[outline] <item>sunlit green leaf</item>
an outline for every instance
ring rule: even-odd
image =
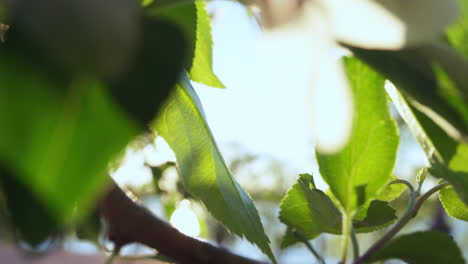
[[[452,217],[466,221],[468,221],[468,206],[463,203],[453,189],[453,187],[448,187],[439,191],[439,197],[442,204],[448,214]]]
[[[389,180],[394,166],[398,142],[398,137],[395,123],[389,113],[384,87],[384,79],[370,68],[355,59],[346,59],[345,62],[348,75],[354,96],[356,116],[354,121],[352,135],[346,147],[336,154],[325,154],[317,153],[317,158],[322,176],[328,184],[334,195],[341,204],[345,213],[350,214],[359,207],[357,189],[362,188],[365,197],[362,199],[364,203],[374,199]]]
[[[467,140],[468,132],[468,118],[467,114],[468,92],[468,62],[452,49],[440,43],[431,43],[417,48],[395,51],[382,51],[351,48],[354,55],[374,68],[391,81],[402,93],[408,99],[408,103],[422,113],[433,120],[442,130],[456,140]]]
[[[252,200],[249,196],[234,179],[230,173],[222,157],[206,122],[204,113],[199,99],[186,76],[177,86],[174,93],[163,109],[153,128],[164,138],[175,153],[184,183],[188,191],[203,202],[209,211],[231,231],[240,236],[244,236],[250,241],[254,243],[274,261],[273,255],[269,246],[269,240],[265,234],[257,211]]]
[[[205,1],[195,1],[192,3],[188,3],[179,5],[175,5],[165,8],[158,8],[157,4],[152,5],[148,12],[160,18],[166,19],[180,26],[184,32],[189,43],[188,50],[188,55],[185,66],[191,80],[213,87],[224,88],[224,86],[213,71],[212,54],[212,50],[213,42],[211,32],[211,23],[210,18],[206,10]]]
[[[294,186],[287,193],[280,206],[280,220],[288,226],[288,229],[281,245],[284,248],[300,241],[292,230],[295,229],[308,239],[313,239],[323,233],[341,234],[342,230],[341,222],[342,220],[342,215],[331,199],[323,192],[314,186],[312,176],[307,174],[302,174]],[[387,226],[393,223],[396,218],[394,209],[389,206],[387,202],[375,200],[374,199],[366,209],[363,219],[353,219],[353,225],[357,233],[361,233],[370,232]]]
[[[397,91],[395,87],[387,86],[387,91],[393,102],[396,108],[407,124],[413,134],[416,138],[431,163],[432,167],[429,171],[432,175],[446,179],[453,185],[460,198],[468,205],[468,164],[466,161],[468,157],[468,144],[459,143],[449,136],[429,118],[410,105],[404,96]]]
[[[407,187],[403,184],[388,184],[391,182],[398,179],[393,175],[392,175],[388,182],[379,192],[376,198],[378,200],[390,202],[394,200],[399,197],[405,191]]]
[[[435,231],[429,231],[425,232],[418,232],[398,237],[390,242],[376,253],[371,259],[372,262],[389,259],[399,259],[411,264],[443,263],[458,264],[463,264],[465,263],[460,250],[452,238],[448,234]]]
[[[287,225],[289,229],[296,228],[310,240],[329,229],[339,224],[341,220],[341,213],[335,206],[329,197],[324,192],[314,187],[312,176],[307,174],[302,174],[295,185],[290,189],[281,203],[279,217],[281,221]],[[281,246],[284,248],[298,241],[298,240],[292,232],[288,232]]]

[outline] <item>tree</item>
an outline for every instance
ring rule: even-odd
[[[178,164],[168,163],[152,169],[156,180],[167,167],[178,167],[185,195],[201,201],[212,216],[231,232],[252,242],[275,264],[276,260],[253,200],[232,175],[209,129],[201,103],[190,81],[195,81],[214,87],[224,87],[212,70],[212,45],[210,21],[204,1],[157,0],[140,3],[127,0],[48,0],[44,1],[21,0],[2,4],[0,58],[0,145],[1,221],[10,242],[22,243],[31,249],[73,230],[83,235],[92,220],[99,229],[99,216],[106,221],[108,238],[115,245],[110,263],[124,245],[137,242],[156,249],[160,260],[182,263],[261,263],[183,234],[130,198],[108,175],[127,145],[141,135],[160,136],[170,145]],[[344,2],[336,0],[288,1],[238,1],[248,7],[256,6],[265,32],[265,42],[275,47],[270,57],[273,63],[281,56],[296,56],[301,70],[297,77],[312,88],[312,122],[315,132],[316,154],[321,176],[331,188],[327,191],[318,189],[311,174],[302,174],[281,201],[279,219],[288,227],[281,247],[303,242],[321,264],[326,261],[309,241],[325,233],[340,235],[343,241],[341,263],[348,263],[348,248],[353,250],[355,264],[398,258],[409,263],[465,263],[461,251],[448,233],[425,231],[396,236],[403,227],[417,215],[422,205],[431,195],[438,193],[445,211],[451,216],[468,222],[468,142],[468,95],[465,38],[467,34],[466,1],[390,1],[356,0]],[[422,147],[430,164],[418,172],[416,186],[403,179],[396,179],[392,174],[399,142],[397,125],[389,110],[390,100]],[[385,229],[385,234],[361,254],[356,234]],[[390,203],[406,188],[409,192],[408,208],[399,219]],[[329,54],[338,46],[352,54],[337,61]],[[429,174],[440,182],[422,194],[422,186]],[[282,70],[295,65],[277,63]]]

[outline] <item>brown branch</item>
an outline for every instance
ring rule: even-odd
[[[185,235],[181,233],[166,222],[153,215],[150,211],[134,202],[115,184],[112,188],[99,203],[99,210],[109,224],[109,239],[114,242],[117,247],[123,246],[129,243],[136,242],[140,243],[155,249],[166,256],[182,264],[217,264],[221,263],[226,264],[264,264],[266,263],[253,260],[236,255],[226,250]]]

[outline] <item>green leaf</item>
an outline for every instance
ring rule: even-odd
[[[353,218],[353,227],[356,233],[366,233],[375,231],[386,227],[394,223],[397,218],[395,214],[395,210],[389,206],[388,202],[384,201],[377,200],[373,200],[370,204],[366,209],[365,213],[365,217],[361,219],[357,218]],[[327,230],[328,233],[335,234],[339,235],[342,234],[342,228],[341,223]]]
[[[459,141],[467,141],[468,133],[468,74],[468,62],[448,46],[438,43],[431,43],[420,47],[398,51],[382,51],[351,48],[354,55],[374,68],[391,81],[402,93],[411,105],[430,118],[452,138]]]
[[[446,211],[450,216],[461,220],[468,221],[468,206],[463,203],[458,196],[454,190],[453,187],[449,186],[439,191],[439,197],[442,204]]]
[[[388,205],[388,202],[377,200],[373,200],[370,205],[367,211],[366,217],[362,220],[356,220],[352,223],[357,233],[362,233],[374,231],[390,225],[397,219],[394,209]]]
[[[397,177],[392,174],[392,175],[388,182],[379,192],[376,198],[378,200],[390,202],[396,199],[406,190],[406,186],[403,184],[388,184],[391,182],[398,179],[397,178]]]
[[[459,12],[460,14],[458,20],[449,27],[446,31],[446,35],[448,42],[462,54],[468,59],[468,47],[466,44],[468,41],[468,0],[459,0]]]
[[[452,238],[447,234],[436,231],[428,231],[426,232],[418,232],[398,237],[391,241],[374,255],[370,260],[372,262],[389,259],[400,259],[410,264],[444,263],[457,264],[464,264],[465,262],[462,256],[462,253]]]
[[[287,193],[281,203],[280,208],[279,219],[288,226],[288,231],[281,245],[284,248],[294,243],[299,241],[296,237],[289,229],[295,228],[301,231],[308,239],[312,239],[329,229],[339,224],[341,220],[341,214],[332,201],[325,193],[320,190],[315,188],[312,176],[307,174],[301,174],[297,182]]]
[[[80,215],[73,212],[77,208],[86,212],[106,182],[109,162],[124,149],[128,142],[143,129],[134,120],[146,122],[155,115],[159,105],[172,87],[180,70],[182,63],[181,55],[174,56],[174,62],[167,63],[163,56],[174,54],[183,54],[181,45],[164,43],[161,39],[174,40],[173,35],[179,32],[172,26],[155,22],[150,22],[141,28],[143,37],[132,64],[128,65],[128,71],[122,73],[119,80],[114,80],[111,92],[106,84],[90,74],[86,75],[71,72],[41,51],[39,44],[28,40],[27,34],[14,27],[8,34],[8,41],[0,46],[0,127],[0,160],[24,186],[30,190],[52,217],[60,223],[73,220]],[[158,73],[152,71],[163,69],[165,64],[168,69]],[[120,105],[112,99],[116,97]],[[137,102],[127,101],[143,99]]]
[[[175,153],[183,180],[185,186],[190,193],[202,201],[210,212],[231,231],[240,236],[244,236],[250,241],[254,243],[274,261],[274,257],[269,246],[269,240],[265,234],[257,211],[250,197],[233,178],[224,161],[207,124],[201,103],[187,77],[181,79],[172,96],[162,111],[160,116],[154,125],[154,129],[163,137]]]
[[[355,118],[351,138],[343,150],[335,154],[327,154],[317,153],[317,158],[322,176],[328,184],[334,195],[340,203],[346,214],[351,214],[362,204],[375,198],[391,177],[398,145],[398,136],[395,121],[390,117],[384,88],[384,79],[371,69],[355,59],[349,58],[344,61],[354,96],[355,106]],[[363,189],[363,198],[358,199],[358,189]]]
[[[182,66],[185,55],[184,51],[186,44],[184,41],[183,35],[179,28],[172,24],[165,21],[157,21],[144,18],[142,22],[140,37],[134,58],[132,58],[132,62],[128,64],[127,71],[124,72],[110,84],[111,91],[113,96],[120,104],[132,117],[140,122],[142,126],[148,125],[150,121],[156,117],[158,109],[162,103],[168,96],[170,91],[176,82],[182,70]]]
[[[315,188],[312,176],[307,174],[301,174],[297,182],[288,192],[284,198],[280,206],[280,220],[288,226],[288,229],[280,247],[284,248],[300,241],[292,231],[293,229],[297,229],[308,239],[313,239],[325,232],[339,235],[341,232],[341,227],[342,215],[331,199],[325,193],[320,190]],[[356,232],[361,233],[370,232],[387,226],[394,222],[396,218],[394,209],[389,206],[387,202],[375,200],[370,203],[366,211],[364,219],[354,219],[353,224]]]
[[[87,240],[97,244],[99,243],[99,237],[100,233],[103,228],[100,217],[99,213],[97,211],[93,211],[91,214],[84,218],[76,228],[76,237],[79,239],[83,240]]]
[[[148,12],[162,19],[166,19],[180,26],[184,32],[189,43],[188,50],[188,57],[185,64],[185,68],[188,73],[191,80],[213,87],[226,88],[214,73],[212,67],[212,48],[213,44],[211,32],[211,23],[210,18],[206,10],[205,1],[194,1],[194,3],[180,5],[176,5],[166,8],[158,8],[158,4],[152,5]]]
[[[17,176],[7,168],[1,165],[0,166],[0,177],[1,191],[5,200],[5,201],[9,223],[13,224],[15,233],[20,238],[34,247],[47,239],[57,233],[58,229],[58,223],[53,215],[51,215],[48,209],[35,193],[31,192],[28,186],[19,181]]]
[[[387,86],[387,91],[399,113],[408,125],[412,133],[416,138],[431,163],[432,167],[429,171],[433,176],[444,178],[452,184],[462,201],[468,204],[468,163],[465,161],[468,160],[468,144],[459,143],[449,136],[429,118],[414,107],[409,104],[407,99],[392,86]]]

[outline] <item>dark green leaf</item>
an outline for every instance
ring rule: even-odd
[[[182,5],[175,5],[169,8],[158,8],[157,4],[153,5],[148,12],[161,18],[166,19],[175,23],[181,27],[185,34],[189,44],[187,53],[188,57],[185,64],[185,68],[189,74],[191,80],[213,87],[224,88],[224,86],[213,72],[212,67],[212,46],[213,44],[211,32],[211,22],[205,6],[205,2],[201,1],[196,1],[193,3],[189,3]]]
[[[400,259],[410,264],[425,264],[429,263],[440,264],[444,263],[457,264],[463,264],[465,263],[460,250],[452,238],[448,234],[435,231],[429,231],[425,232],[418,232],[398,237],[391,241],[371,258],[371,262],[389,259]]]
[[[141,129],[114,101],[103,83],[92,77],[72,73],[45,54],[40,53],[34,48],[38,45],[28,40],[24,32],[12,30],[8,35],[8,41],[0,47],[0,127],[0,158],[26,188],[30,188],[53,217],[57,217],[59,221],[70,220],[76,215],[73,211],[76,206],[85,211],[98,193],[105,182],[108,164]],[[120,80],[115,80],[112,88],[113,95],[124,107],[140,121],[147,122],[155,115],[158,106],[168,93],[181,70],[182,60],[180,53],[182,49],[181,35],[173,26],[158,22],[148,22],[142,29],[143,38],[132,64],[128,66],[128,71],[120,76]]]
[[[199,99],[192,87],[187,77],[181,79],[181,83],[177,85],[174,93],[161,112],[160,116],[153,127],[163,137],[175,153],[185,187],[193,195],[201,200],[210,212],[230,230],[237,235],[244,236],[250,241],[254,243],[274,261],[273,255],[269,246],[269,240],[265,234],[257,211],[250,197],[233,178],[228,169],[215,142],[206,122],[204,113]]]
[[[371,203],[367,211],[366,217],[362,220],[358,220],[354,221],[353,225],[356,231],[356,232],[360,233],[373,231],[387,226],[393,223],[397,218],[395,214],[395,210],[387,204],[388,202],[376,200],[371,202]]]
[[[359,219],[357,218],[353,219],[353,226],[356,233],[365,233],[372,232],[379,229],[384,228],[394,223],[397,218],[395,214],[395,210],[389,206],[388,202],[377,200],[373,200],[367,208],[364,219]],[[339,224],[327,230],[328,233],[340,235],[342,232],[341,221]]]
[[[56,233],[58,230],[58,224],[54,217],[50,213],[48,209],[39,198],[39,197],[30,191],[23,183],[19,182],[17,177],[10,171],[7,168],[0,165],[0,184],[6,203],[9,217],[20,238],[33,246],[37,246],[37,245]]]
[[[98,212],[94,210],[91,214],[84,218],[77,227],[76,230],[76,234],[77,238],[84,240],[88,240],[95,243],[99,243],[99,236],[102,229],[103,228],[101,222],[100,216]]]
[[[317,158],[322,176],[328,184],[334,195],[343,207],[345,213],[352,214],[359,206],[358,195],[356,191],[356,187],[364,189],[361,203],[367,203],[375,198],[391,177],[392,170],[394,165],[398,143],[398,137],[395,123],[389,113],[384,87],[384,80],[376,72],[355,59],[346,59],[345,64],[352,89],[355,103],[355,118],[351,138],[343,150],[335,154],[325,154],[317,153]]]
[[[142,28],[142,35],[140,39],[136,54],[126,72],[120,74],[119,78],[113,81],[111,86],[112,94],[125,110],[144,125],[148,124],[155,117],[161,103],[167,98],[170,90],[174,85],[181,73],[185,47],[184,38],[180,30],[173,25],[166,22],[145,19]]]

